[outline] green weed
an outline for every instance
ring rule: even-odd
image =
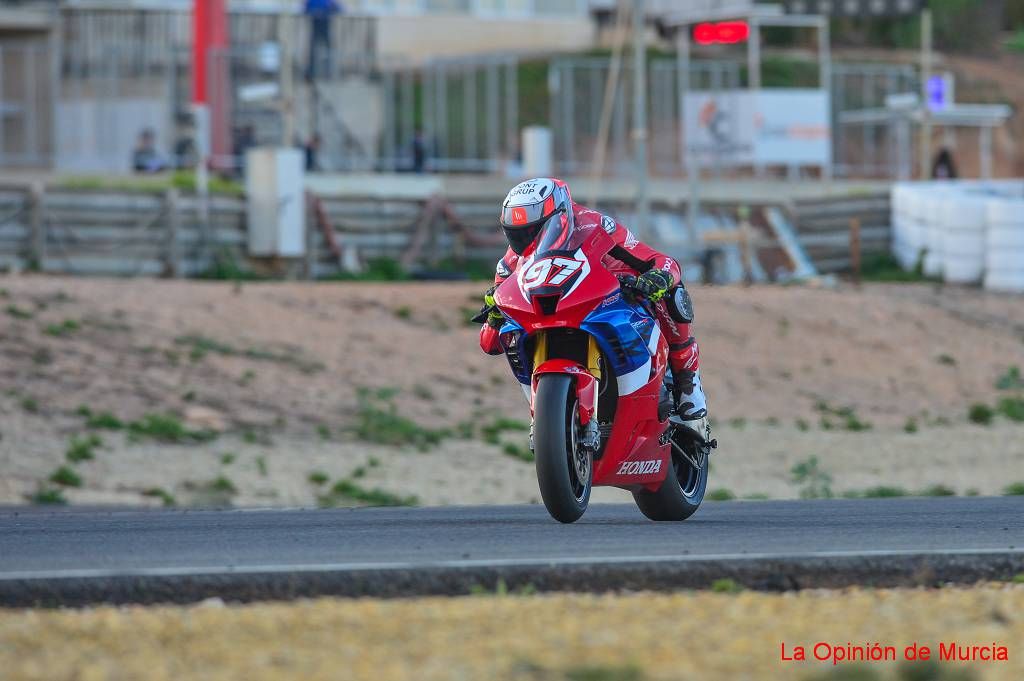
[[[67,501],[60,489],[41,487],[36,493],[29,498],[30,502],[37,505],[66,505]]]
[[[98,447],[102,446],[102,440],[97,436],[92,434],[82,438],[72,437],[72,438],[65,455],[67,460],[72,463],[94,459],[94,449]]]
[[[26,412],[33,413],[38,413],[39,409],[39,405],[37,400],[32,397],[26,397],[21,400],[21,406]]]
[[[310,483],[316,485],[321,485],[326,484],[329,480],[329,476],[325,472],[321,471],[314,471],[309,474],[307,479]]]
[[[534,452],[527,447],[518,445],[514,443],[505,443],[502,448],[503,453],[507,455],[525,462],[532,463],[535,461],[535,457]]]
[[[162,488],[158,487],[153,487],[142,491],[141,493],[143,496],[159,498],[165,507],[175,506],[177,502],[174,496]]]
[[[380,397],[389,393],[376,392],[361,387],[357,392],[358,404],[355,424],[351,429],[355,436],[362,441],[395,446],[411,445],[424,450],[436,445],[451,434],[447,429],[434,429],[422,426],[406,417],[399,414],[396,406],[390,397]]]
[[[1008,496],[1024,496],[1024,482],[1015,482],[1006,486],[1003,490],[1003,495]]]
[[[724,488],[719,488],[707,493],[706,498],[713,501],[727,501],[734,500],[737,496],[731,491]]]
[[[710,590],[715,593],[738,593],[744,590],[744,587],[731,578],[721,578],[713,581],[710,587]]]
[[[78,321],[71,319],[66,319],[59,323],[54,323],[46,325],[43,330],[45,334],[57,337],[65,337],[69,336],[81,328]]]
[[[94,414],[88,414],[85,426],[92,428],[97,429],[120,430],[124,428],[124,423],[117,417],[109,411],[105,411]]]
[[[996,389],[1001,390],[1017,390],[1024,389],[1024,377],[1022,377],[1019,367],[1015,366],[1010,366],[997,380],[995,384]]]
[[[973,423],[980,425],[989,425],[994,418],[995,412],[990,406],[980,403],[974,403],[969,407],[968,414],[968,419]]]
[[[49,476],[49,481],[56,484],[68,487],[80,487],[82,484],[82,477],[75,471],[67,466],[61,466]]]
[[[24,319],[22,320],[32,319],[34,315],[31,311],[25,310],[15,305],[9,305],[4,309],[7,315],[15,319]]]
[[[344,501],[354,501],[370,506],[415,506],[420,502],[416,496],[400,496],[377,488],[369,489],[362,487],[350,479],[344,479],[337,482],[330,490],[330,494],[320,497],[319,501],[321,506],[338,506]]]
[[[136,440],[146,438],[169,443],[183,443],[208,441],[217,438],[217,433],[210,431],[198,431],[188,429],[176,415],[168,413],[151,413],[145,415],[142,419],[128,423],[128,430],[131,438]]]
[[[794,484],[802,486],[800,492],[801,498],[809,499],[822,498],[829,498],[833,496],[831,488],[832,476],[822,470],[817,456],[812,456],[807,459],[796,464],[791,469],[791,478]]]

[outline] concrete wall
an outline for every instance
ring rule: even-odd
[[[404,57],[416,62],[435,57],[461,56],[500,52],[552,52],[585,49],[593,46],[596,35],[594,25],[588,18],[503,19],[487,19],[469,16],[445,15],[425,16],[381,16],[378,25],[378,50],[381,57]]]

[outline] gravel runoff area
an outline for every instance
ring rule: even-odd
[[[532,465],[525,461],[525,432],[500,427],[502,420],[522,427],[529,415],[503,360],[482,355],[466,316],[477,309],[482,284],[258,283],[85,279],[25,275],[0,277],[0,504],[64,498],[73,503],[287,505],[388,503],[459,504],[536,502],[539,497]],[[809,287],[693,287],[706,384],[721,446],[714,458],[710,487],[741,496],[796,497],[812,486],[839,494],[883,485],[913,491],[940,484],[957,493],[999,494],[1024,477],[1024,425],[997,414],[987,426],[968,421],[971,405],[993,406],[1022,387],[996,388],[1014,367],[1024,368],[1024,297],[992,295],[974,289],[917,285]],[[619,490],[597,490],[595,501],[626,500]],[[173,417],[169,423],[148,420],[153,414]],[[411,422],[396,423],[391,411]]]
[[[1024,585],[988,584],[970,588],[820,591],[790,592],[786,594],[686,592],[672,594],[572,595],[491,595],[403,600],[319,600],[226,607],[219,599],[190,607],[138,607],[53,611],[0,611],[0,667],[9,681],[140,679],[177,681],[186,678],[257,681],[275,679],[361,679],[387,681],[449,679],[485,679],[525,681],[590,681],[794,679],[802,681],[912,679],[939,681],[1019,681],[1024,675]],[[852,646],[893,646],[898,662],[868,662],[852,677],[850,665],[813,660],[819,642],[846,651]],[[1008,660],[967,662],[938,661],[941,645],[992,651],[1004,647]],[[915,643],[932,649],[931,662],[903,662],[905,647]],[[808,661],[782,660],[784,643],[789,657],[802,645]]]

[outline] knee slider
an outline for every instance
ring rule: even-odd
[[[692,301],[688,292],[681,283],[665,296],[666,306],[670,316],[673,320],[679,323],[691,323],[694,317],[693,312]]]

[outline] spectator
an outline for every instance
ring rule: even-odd
[[[416,128],[411,143],[412,165],[412,171],[416,173],[424,173],[426,169],[427,151],[427,144],[422,129]]]
[[[135,148],[132,155],[132,166],[135,172],[142,173],[155,173],[165,170],[168,166],[166,161],[160,156],[155,147],[155,134],[152,129],[146,128],[141,131]]]
[[[304,147],[305,155],[305,168],[307,172],[319,171],[318,155],[321,144],[321,139],[318,133],[313,133]]]
[[[948,148],[944,147],[939,150],[933,163],[931,175],[932,179],[956,179],[958,175],[952,155]]]
[[[323,75],[329,74],[331,70],[332,43],[331,34],[331,20],[333,15],[343,12],[343,6],[336,0],[305,0],[305,7],[304,12],[310,17],[309,62],[307,72],[307,79],[312,81]]]
[[[247,150],[256,146],[256,136],[255,127],[251,124],[247,124],[236,131],[235,138],[233,144],[234,147],[236,171],[238,175],[242,175],[244,171],[245,161],[245,157]]]

